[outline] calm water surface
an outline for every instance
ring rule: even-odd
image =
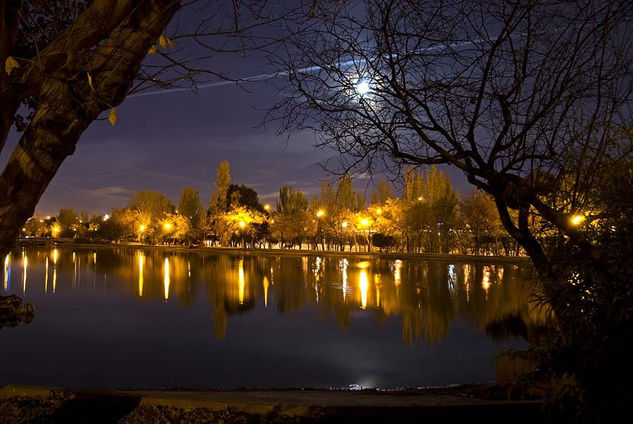
[[[17,294],[37,307],[33,322],[0,330],[2,371],[0,385],[11,383],[80,387],[137,388],[180,387],[346,387],[351,384],[387,388],[491,381],[495,378],[494,356],[508,348],[522,348],[527,344],[520,335],[545,322],[541,312],[528,303],[533,278],[529,269],[516,265],[413,260],[364,260],[324,257],[235,256],[119,248],[88,249],[47,247],[13,252],[4,263],[2,293]]]

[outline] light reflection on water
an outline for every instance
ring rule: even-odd
[[[452,345],[469,343],[479,361],[482,355],[491,357],[485,367],[491,374],[493,358],[501,344],[524,345],[515,338],[547,324],[547,312],[529,304],[532,276],[529,269],[511,264],[486,264],[412,260],[358,260],[353,258],[203,255],[197,253],[115,248],[90,250],[62,247],[25,250],[7,256],[4,262],[4,293],[11,293],[11,267],[20,267],[21,292],[26,301],[34,303],[37,309],[33,323],[1,332],[4,347],[13,337],[23,337],[29,332],[49,331],[43,337],[56,342],[54,332],[63,328],[69,351],[89,349],[73,341],[86,331],[93,331],[98,338],[103,325],[114,348],[124,353],[132,349],[118,333],[142,336],[145,344],[133,348],[155,353],[173,346],[154,322],[144,322],[148,313],[160,313],[160,321],[168,324],[184,350],[179,355],[196,357],[199,348],[215,359],[215,364],[201,366],[216,369],[238,360],[234,358],[217,359],[218,345],[227,356],[251,355],[251,343],[264,333],[276,336],[258,341],[262,360],[291,355],[300,366],[280,381],[277,374],[257,371],[258,381],[250,383],[237,376],[207,383],[208,387],[252,385],[269,386],[310,386],[348,384],[354,381],[321,381],[299,367],[314,366],[315,370],[352,353],[352,345],[374,344],[375,351],[357,352],[345,362],[350,369],[361,366],[381,375],[382,360],[396,352],[400,357],[386,368],[383,376],[371,378],[387,388],[403,384],[412,373],[411,367],[421,367],[415,360],[416,356],[432,355],[435,364],[426,363],[425,380],[413,384],[443,384],[494,379],[494,374],[481,378],[481,364],[468,364],[472,376],[461,374],[462,381],[443,380],[441,351],[451,348],[451,355],[465,355]],[[188,386],[205,386],[203,376],[187,377],[175,366],[161,371],[163,386],[174,380]],[[155,380],[144,375],[142,366],[117,382],[125,385],[147,387],[155,384]],[[104,381],[95,382],[94,371],[89,363],[81,365],[87,377],[75,377],[78,385],[109,385]],[[200,334],[212,328],[215,348],[200,346]],[[135,321],[115,321],[118,315],[132,317],[145,326],[134,329]],[[0,354],[6,356],[24,354],[17,345]],[[191,315],[196,317],[196,326],[182,322]],[[26,343],[48,342],[31,338]],[[315,350],[322,351],[322,357],[314,358]],[[35,372],[33,382],[42,383]],[[0,382],[26,383],[32,380]],[[24,362],[21,366],[28,369],[32,365]],[[106,318],[98,314],[107,309]],[[456,365],[447,362],[447,369]]]

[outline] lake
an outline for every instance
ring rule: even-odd
[[[414,387],[483,382],[495,380],[495,356],[508,349],[524,349],[529,334],[545,324],[545,313],[529,302],[534,278],[531,268],[522,264],[381,259],[365,260],[327,256],[229,255],[197,252],[125,248],[88,248],[48,246],[14,251],[4,262],[2,294],[15,294],[36,306],[34,321],[0,330],[2,371],[0,385],[11,383],[80,387],[125,388],[211,388],[266,387],[344,388],[353,385],[384,388]]]

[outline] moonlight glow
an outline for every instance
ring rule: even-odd
[[[356,91],[358,95],[362,96],[370,92],[370,85],[368,81],[364,79],[359,79],[356,85]]]

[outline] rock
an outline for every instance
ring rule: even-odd
[[[10,296],[0,296],[0,328],[5,327],[14,327],[21,322],[30,323],[33,319],[35,307],[30,303],[28,304],[22,305],[22,299],[14,295]]]

